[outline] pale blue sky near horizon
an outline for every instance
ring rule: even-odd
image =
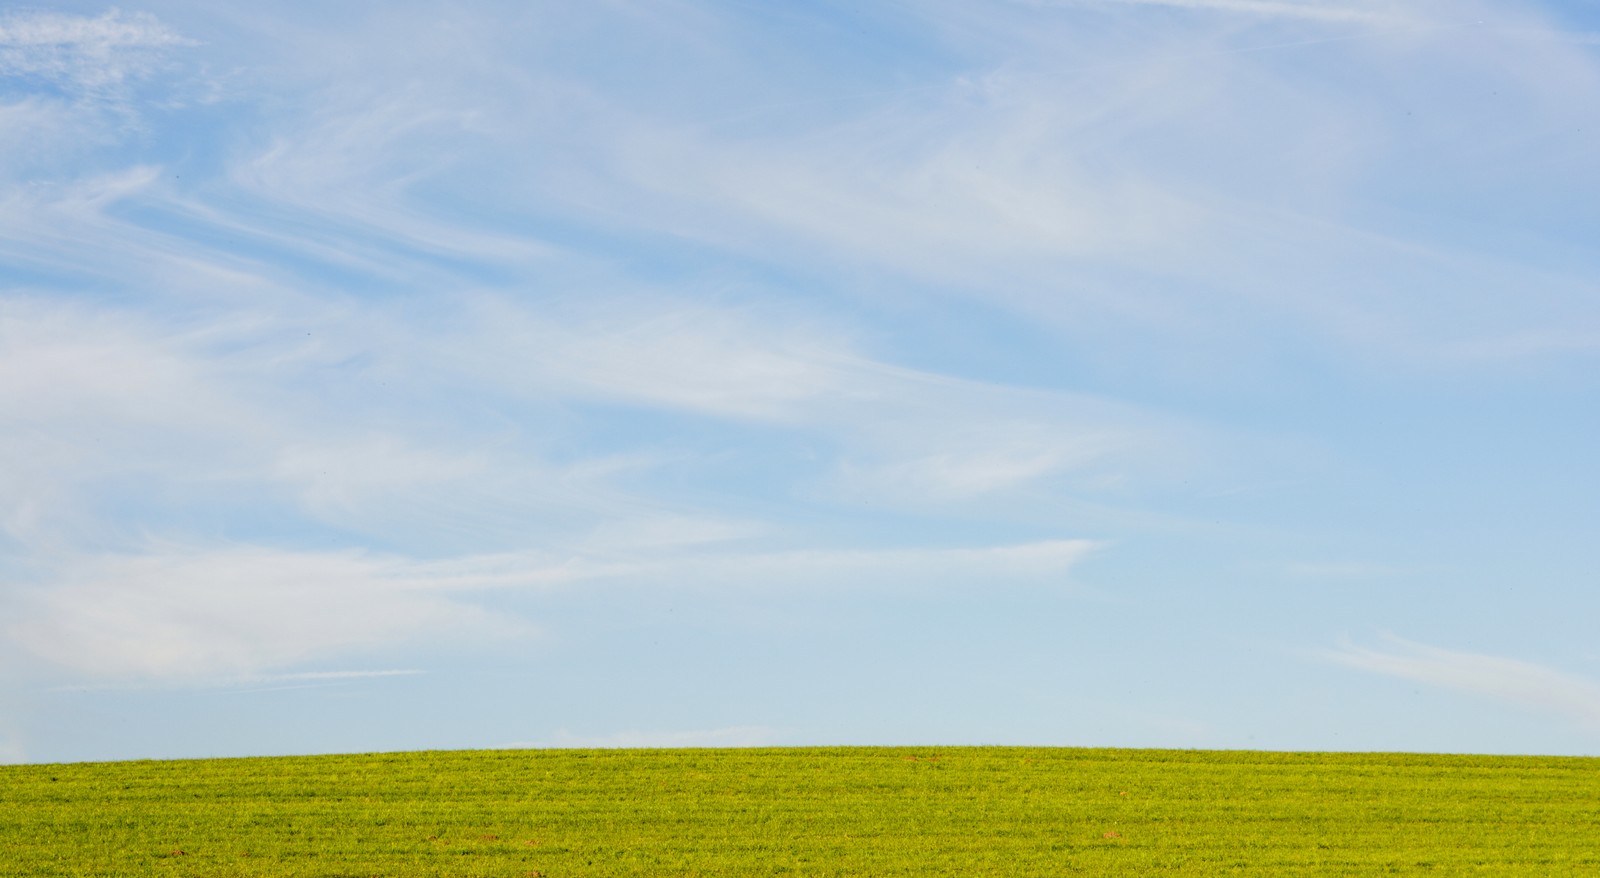
[[[157,3],[44,3],[0,10],[0,762],[38,762],[527,746],[1032,745],[1600,754],[1600,3],[1402,0],[1036,0],[753,3],[749,1]]]

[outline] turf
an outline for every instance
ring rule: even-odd
[[[1016,748],[831,748],[742,750],[490,751],[0,767],[0,876],[541,876],[836,875],[840,876],[1279,875],[1600,875],[1600,760],[1573,758]]]

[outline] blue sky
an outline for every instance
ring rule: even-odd
[[[46,761],[503,746],[961,743],[1600,754],[1600,462],[1600,6],[1466,0],[903,0],[870,4],[603,0],[589,3],[58,3],[0,12],[0,760]]]

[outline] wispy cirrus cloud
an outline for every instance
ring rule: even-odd
[[[618,443],[592,454],[553,460],[550,440],[470,409],[444,422],[417,419],[418,408],[445,405],[454,388],[470,386],[478,398],[533,414],[572,405],[620,405],[739,424],[775,436],[799,436],[828,449],[795,472],[794,485],[887,505],[950,504],[1028,488],[1059,477],[1138,482],[1172,466],[1203,433],[1182,422],[1092,396],[1016,389],[897,367],[862,355],[824,333],[744,310],[711,308],[669,299],[633,300],[628,310],[538,310],[502,297],[485,310],[468,305],[446,320],[377,305],[339,306],[263,303],[257,313],[166,324],[150,315],[84,308],[81,304],[17,298],[0,307],[0,335],[12,340],[0,353],[0,424],[14,425],[0,445],[33,466],[1,471],[0,525],[15,538],[46,546],[70,533],[91,541],[108,506],[139,509],[149,527],[189,517],[183,510],[218,504],[242,516],[246,497],[260,511],[392,540],[473,551],[506,549],[514,534],[566,541],[587,528],[631,528],[632,522],[742,520],[657,499],[629,484],[683,455]],[[320,400],[292,392],[310,381],[324,390]]]
[[[41,583],[11,585],[2,597],[8,620],[2,631],[7,642],[56,671],[96,679],[158,679],[201,682],[252,676],[331,657],[359,654],[422,638],[503,637],[522,629],[516,623],[429,591],[428,580],[395,561],[352,553],[304,553],[245,547],[192,550],[174,547],[133,555],[77,559]]]
[[[705,583],[717,588],[805,590],[817,592],[871,588],[902,590],[964,589],[983,586],[1028,584],[1060,587],[1066,585],[1069,572],[1093,552],[1104,547],[1102,542],[1082,539],[1057,539],[1018,544],[971,547],[840,549],[816,548],[799,550],[741,553],[731,552],[686,559],[670,567],[684,584]]]
[[[427,644],[487,643],[538,638],[537,625],[491,608],[486,596],[503,590],[544,591],[583,583],[615,589],[752,591],[793,590],[816,594],[839,590],[967,588],[1025,584],[1061,585],[1069,571],[1100,544],[1071,539],[970,548],[899,548],[754,551],[651,540],[488,555],[418,559],[359,551],[319,552],[244,545],[204,546],[149,544],[142,552],[74,558],[29,582],[12,581],[0,594],[0,646],[45,668],[47,675],[94,683],[224,685],[342,680],[376,672],[294,671],[300,667]]]
[[[521,308],[492,308],[494,330],[459,348],[494,357],[494,371],[538,393],[558,393],[575,399],[604,398],[755,423],[827,440],[835,450],[830,486],[860,501],[946,504],[1032,486],[1060,476],[1138,481],[1157,471],[1183,468],[1180,462],[1196,444],[1212,441],[1200,426],[1091,394],[1023,389],[893,365],[862,354],[823,326],[809,327],[782,314],[704,308],[670,300],[635,300],[624,318],[596,313],[557,323]]]
[[[1492,36],[1523,19],[1505,12],[1479,29],[1426,37],[1402,51],[1380,39],[1335,50],[1362,83],[1403,82],[1409,99],[1453,108],[1462,89],[1440,89],[1423,68],[1456,70],[1449,79],[1487,89],[1513,85],[1522,98],[1473,132],[1436,130],[1404,108],[1332,91],[1306,101],[1300,70],[1273,57],[1227,55],[1256,39],[1225,26],[1155,28],[1148,45],[1095,42],[1060,24],[1074,68],[988,69],[981,49],[971,47],[970,69],[918,85],[915,99],[885,97],[804,111],[805,138],[735,133],[630,106],[629,95],[564,80],[554,71],[492,87],[444,65],[442,83],[389,89],[355,83],[316,96],[324,108],[281,120],[282,139],[230,159],[232,182],[272,211],[169,198],[164,206],[396,283],[408,278],[451,284],[450,261],[504,273],[550,272],[552,247],[533,236],[442,220],[423,194],[440,179],[473,180],[484,167],[496,167],[496,189],[473,193],[487,206],[518,217],[517,203],[568,204],[601,228],[658,234],[714,250],[801,264],[820,247],[839,259],[945,287],[1039,318],[1089,348],[1114,330],[1218,342],[1304,334],[1328,339],[1331,347],[1471,367],[1488,359],[1540,358],[1593,350],[1592,333],[1571,327],[1581,307],[1582,276],[1549,276],[1494,248],[1416,240],[1407,230],[1377,228],[1353,210],[1400,184],[1392,158],[1425,135],[1448,157],[1479,152],[1474,175],[1454,174],[1439,198],[1471,197],[1458,181],[1500,175],[1527,151],[1509,141],[1564,122],[1596,90],[1593,66],[1572,49],[1549,50]],[[1456,308],[1362,280],[1348,266],[1376,264],[1407,289],[1461,289],[1483,307]],[[1546,289],[1529,313],[1507,311],[1501,289]],[[510,109],[532,105],[536,118],[563,120],[559,139]],[[1360,6],[1262,3],[1287,10],[1360,10]],[[1287,328],[1262,334],[1218,314],[1249,315],[1246,322]],[[513,159],[530,148],[554,158],[535,167]],[[1208,183],[1219,175],[1237,183],[1224,193]],[[314,237],[294,233],[307,221],[320,230]],[[1255,150],[1272,162],[1244,161]]]
[[[936,1],[868,7],[723,3],[385,6],[381,14],[266,5],[142,14],[9,13],[0,29],[0,163],[9,174],[0,203],[0,638],[15,666],[51,679],[327,685],[318,668],[349,667],[445,641],[465,649],[538,636],[541,603],[666,593],[704,611],[730,595],[1071,588],[1080,565],[1151,521],[1146,561],[1113,577],[1139,602],[1157,581],[1222,582],[1195,545],[1161,540],[1197,521],[1224,531],[1234,510],[1256,509],[1310,558],[1392,557],[1359,539],[1327,546],[1306,533],[1385,526],[1331,519],[1356,502],[1306,474],[1334,455],[1284,453],[1275,428],[1329,438],[1396,478],[1360,501],[1380,517],[1419,470],[1377,450],[1366,397],[1379,383],[1408,412],[1439,402],[1393,373],[1454,381],[1555,364],[1583,368],[1597,350],[1589,228],[1600,188],[1591,143],[1600,72],[1583,40],[1521,3],[1210,0],[974,4]],[[1394,646],[1345,650],[1346,665],[1459,686],[1475,668],[1486,694],[1534,691],[1551,708],[1582,717],[1582,685],[1500,660]],[[235,104],[174,107],[153,93],[185,78],[190,51],[234,65]],[[1219,468],[1244,485],[1296,477],[1297,491],[1224,498],[1205,481]],[[1294,609],[1276,592],[1236,619],[1183,618],[1232,632]],[[1289,569],[1307,576],[1388,575],[1381,569],[1331,563]]]
[[[1576,722],[1587,731],[1600,733],[1600,682],[1529,661],[1508,657],[1449,650],[1390,636],[1381,649],[1348,643],[1319,653],[1325,660],[1362,670],[1518,704],[1560,715]]]
[[[663,125],[612,104],[587,116],[599,142],[618,145],[545,189],[579,203],[604,206],[620,223],[775,259],[807,259],[820,246],[840,261],[951,289],[1043,319],[1087,349],[1106,336],[1183,337],[1184,345],[1239,342],[1256,351],[1268,339],[1307,336],[1345,354],[1470,368],[1476,350],[1534,359],[1563,353],[1554,343],[1588,322],[1584,274],[1543,270],[1505,242],[1461,240],[1450,222],[1396,228],[1382,209],[1388,190],[1422,187],[1430,210],[1487,200],[1526,164],[1528,143],[1560,144],[1600,90],[1593,61],[1576,48],[1541,49],[1497,34],[1523,21],[1523,10],[1501,11],[1477,27],[1478,5],[1444,26],[1369,33],[1323,47],[1314,59],[1259,51],[1274,39],[1227,24],[1151,26],[1140,41],[1083,36],[1063,19],[1054,44],[1071,62],[947,77],[944,86],[814,109],[804,138],[725,133],[716,126]],[[1520,95],[1489,112],[1465,97],[1463,82],[1475,93]],[[1309,70],[1345,70],[1350,87],[1328,91]],[[1413,291],[1435,289],[1479,303],[1465,310]],[[1005,36],[1038,39],[1041,23],[1030,18]],[[1572,179],[1587,190],[1597,184],[1582,162],[1573,162]],[[1422,152],[1444,157],[1449,166],[1417,173]],[[1311,4],[1269,4],[1284,11],[1355,9]],[[1516,291],[1539,288],[1535,302]]]
[[[113,8],[95,17],[41,10],[15,11],[0,15],[0,75],[38,77],[73,92],[94,94],[113,90],[156,69],[165,50],[194,44],[147,12],[126,13]]]

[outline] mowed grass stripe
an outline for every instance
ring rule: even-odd
[[[413,876],[912,875],[1376,875],[1381,874],[1600,875],[1600,759],[1564,758],[1026,748],[799,748],[718,750],[484,751],[0,767],[0,876]]]

